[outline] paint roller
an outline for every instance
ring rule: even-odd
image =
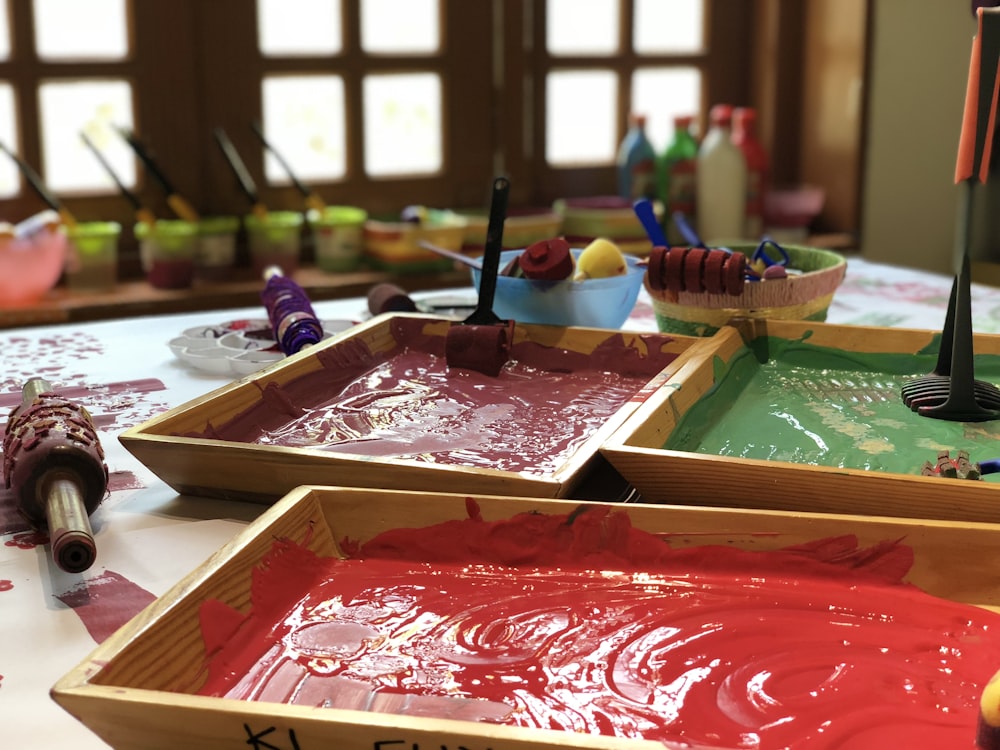
[[[261,298],[266,308],[275,338],[283,352],[287,355],[295,354],[308,346],[318,343],[323,337],[323,330],[304,289],[291,279],[283,275],[280,267],[272,266],[264,270],[265,287],[261,293]]]
[[[748,262],[746,254],[720,249],[710,249],[698,247],[654,247],[648,259],[647,279],[650,289],[656,291],[683,292],[740,295],[744,287]]]
[[[96,557],[96,546],[89,518],[107,494],[108,472],[102,447],[92,420],[86,409],[52,392],[52,385],[40,378],[31,378],[22,387],[22,402],[10,413],[3,441],[3,472],[6,488],[16,493],[19,512],[36,528],[48,532],[53,560],[59,568],[70,573],[78,573],[90,568]]]
[[[484,253],[477,307],[465,320],[450,327],[446,335],[445,346],[446,362],[449,368],[465,368],[496,377],[508,360],[514,322],[506,322],[497,317],[492,309],[496,286],[509,191],[509,179],[502,177],[494,179]]]

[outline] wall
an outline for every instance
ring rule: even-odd
[[[967,3],[932,0],[872,0],[871,51],[869,61],[868,120],[863,188],[861,251],[870,260],[952,273],[959,190],[953,181],[972,39],[977,28]],[[985,212],[980,210],[979,225],[985,221]]]

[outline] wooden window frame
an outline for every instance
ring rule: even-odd
[[[621,83],[615,113],[622,138],[627,119],[632,72],[641,66],[692,65],[703,72],[701,123],[714,101],[759,106],[767,144],[791,136],[797,119],[784,116],[801,96],[783,83],[780,91],[761,89],[768,66],[787,66],[796,53],[793,47],[755,64],[754,50],[763,44],[762,24],[782,24],[784,43],[802,22],[797,0],[705,0],[706,44],[703,53],[678,55],[637,55],[628,50],[612,58],[552,57],[545,52],[545,0],[442,0],[442,53],[439,57],[367,55],[361,51],[358,0],[343,0],[343,50],[333,57],[263,57],[257,48],[255,0],[128,0],[131,61],[71,63],[39,61],[34,54],[31,0],[11,0],[12,59],[0,63],[0,78],[15,84],[20,155],[43,171],[37,120],[37,85],[44,80],[84,76],[121,77],[133,82],[135,130],[164,166],[178,190],[204,215],[248,213],[249,208],[211,135],[213,127],[224,127],[257,180],[262,202],[272,209],[301,209],[303,200],[291,185],[271,185],[264,180],[263,151],[248,125],[261,117],[261,76],[284,73],[336,73],[345,79],[347,174],[344,180],[312,184],[328,204],[361,205],[373,215],[393,214],[409,203],[458,208],[485,207],[493,171],[502,170],[512,178],[512,206],[547,206],[558,197],[613,193],[615,184],[614,165],[554,169],[544,163],[544,79],[555,68],[600,68],[615,71]],[[362,78],[368,72],[410,72],[420,69],[440,74],[443,86],[443,170],[440,175],[374,180],[362,174]],[[111,219],[132,227],[132,208],[117,194],[64,196],[66,204],[78,218]],[[159,186],[147,179],[140,167],[137,194],[158,216],[171,216]],[[29,189],[2,203],[7,217],[20,218],[44,207]],[[631,50],[633,0],[621,0],[621,49]],[[796,166],[776,152],[775,167],[791,174]],[[133,261],[125,273],[138,269]]]

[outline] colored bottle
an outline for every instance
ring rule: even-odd
[[[633,114],[629,116],[629,129],[619,148],[617,159],[618,181],[618,192],[621,197],[631,201],[641,198],[656,199],[655,152],[645,133],[646,116]]]
[[[759,240],[764,233],[764,198],[769,182],[769,157],[757,136],[756,111],[751,108],[735,108],[733,112],[733,121],[732,135],[733,141],[743,153],[747,166],[747,180],[745,234],[748,239]]]
[[[697,218],[696,225],[702,241],[711,246],[745,238],[744,232],[747,178],[747,164],[742,152],[732,141],[731,132],[732,107],[724,103],[713,106],[710,112],[710,126],[700,146],[698,154],[696,190]]]
[[[661,199],[665,207],[664,222],[668,239],[671,245],[681,245],[686,244],[683,237],[670,218],[677,211],[682,212],[690,224],[694,227],[696,207],[696,180],[698,144],[691,130],[694,117],[689,116],[679,116],[674,118],[674,132],[673,137],[658,162],[658,180]]]

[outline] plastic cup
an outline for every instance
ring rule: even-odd
[[[86,292],[99,292],[113,290],[117,281],[118,245],[122,226],[116,222],[83,222],[66,228],[68,241],[65,274],[67,287],[73,291]]]
[[[270,266],[276,265],[282,269],[283,274],[288,275],[295,271],[298,267],[301,248],[301,236],[304,219],[302,213],[289,211],[272,211],[262,218],[252,214],[245,217],[244,224],[246,228],[252,268],[259,275]]]
[[[356,270],[361,264],[363,256],[363,232],[367,214],[365,210],[349,206],[328,206],[321,211],[311,210],[308,215],[308,222],[312,230],[317,265],[322,271],[336,273]]]
[[[190,287],[194,279],[195,261],[198,250],[198,223],[181,220],[158,220],[151,226],[147,223],[138,223],[135,228],[135,234],[140,243],[140,256],[150,284],[156,288],[169,289],[177,289]]]
[[[240,225],[240,218],[233,216],[203,217],[198,224],[198,250],[196,260],[196,275],[203,279],[216,281],[228,279],[236,257],[236,238]]]

